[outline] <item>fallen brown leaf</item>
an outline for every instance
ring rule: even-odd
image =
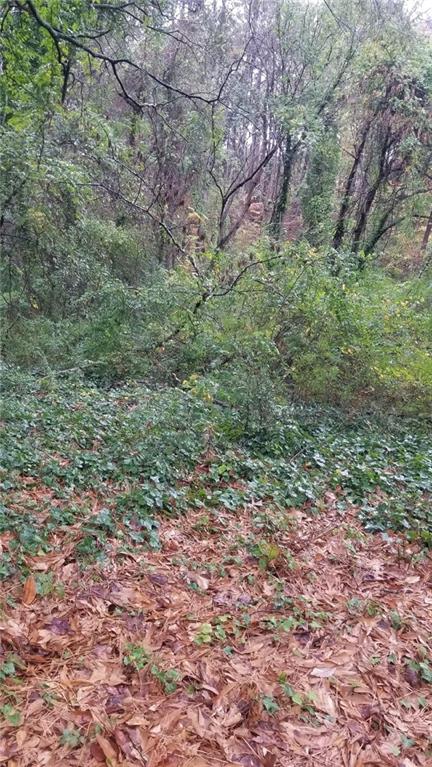
[[[105,762],[105,755],[100,745],[97,741],[93,741],[90,745],[90,753],[93,758],[97,761],[102,763]]]
[[[29,575],[26,580],[24,584],[22,599],[22,603],[25,605],[29,605],[32,604],[36,597],[36,583],[35,579],[33,575]]]
[[[99,734],[97,734],[96,739],[102,751],[107,763],[108,767],[116,767],[117,763],[117,753],[111,744],[106,738]]]

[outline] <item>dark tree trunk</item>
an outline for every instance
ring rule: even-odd
[[[364,251],[367,256],[372,253],[376,245],[381,238],[385,233],[391,227],[387,226],[387,222],[390,217],[394,212],[393,208],[390,208],[382,214],[374,231],[367,241],[364,247]]]
[[[352,236],[351,249],[353,253],[358,253],[363,235],[365,231],[368,217],[381,181],[378,178],[369,189],[360,211],[356,225]]]
[[[287,208],[289,191],[294,157],[295,153],[297,147],[292,145],[292,138],[289,133],[286,138],[284,151],[283,162],[282,181],[279,193],[275,203],[270,222],[270,234],[272,238],[276,243],[280,241],[283,219]]]
[[[360,249],[362,239],[366,229],[369,215],[377,193],[381,186],[385,182],[387,175],[387,154],[392,142],[390,139],[390,128],[387,128],[384,139],[382,143],[379,158],[379,163],[377,175],[375,180],[368,190],[365,198],[361,206],[356,225],[353,232],[351,248],[354,253],[358,253]]]
[[[430,237],[432,233],[432,210],[431,210],[425,229],[422,240],[421,247],[421,251],[425,251],[428,245]]]
[[[362,158],[371,125],[370,121],[364,127],[360,142],[356,150],[354,160],[346,182],[333,237],[333,248],[338,251],[343,241],[346,229],[349,206],[354,183],[358,168]]]

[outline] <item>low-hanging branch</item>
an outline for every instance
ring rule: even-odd
[[[200,93],[191,92],[166,81],[144,66],[129,58],[110,56],[100,48],[96,49],[81,41],[83,39],[97,41],[111,30],[95,34],[88,32],[73,35],[55,26],[42,17],[33,0],[9,0],[9,8],[14,8],[27,13],[34,19],[37,24],[47,32],[54,44],[59,62],[65,72],[66,63],[60,44],[65,42],[95,59],[104,62],[111,70],[121,89],[122,94],[126,100],[140,110],[155,106],[151,103],[140,102],[129,92],[117,68],[123,65],[142,73],[159,86],[172,93],[192,101],[200,102],[210,106],[220,102],[225,88],[231,76],[244,58],[249,42],[247,42],[240,56],[235,59],[228,67],[227,71],[214,96],[206,96]],[[124,11],[135,3],[126,3],[119,6],[104,5],[106,10]]]

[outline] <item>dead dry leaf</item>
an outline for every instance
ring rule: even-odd
[[[176,520],[160,520],[161,541],[170,540],[171,529],[184,557],[199,564],[201,573],[212,563],[210,580],[173,561],[169,547],[131,557],[110,557],[103,579],[95,581],[93,568],[78,574],[78,565],[49,560],[31,563],[31,571],[51,570],[64,583],[65,595],[47,594],[32,610],[20,598],[10,603],[1,595],[4,606],[0,627],[6,659],[11,656],[21,683],[13,688],[26,725],[5,727],[6,735],[0,741],[0,763],[26,767],[54,767],[78,765],[121,767],[346,767],[427,767],[432,691],[408,659],[419,662],[419,646],[428,647],[431,601],[424,589],[430,577],[430,562],[397,562],[379,537],[366,535],[349,553],[344,536],[344,520],[357,527],[354,513],[348,509],[342,523],[336,509],[333,518],[297,514],[295,527],[275,532],[280,549],[292,549],[298,565],[294,571],[277,571],[287,608],[274,608],[280,587],[239,549],[238,562],[222,573],[217,566],[240,536],[247,541],[253,531],[250,509],[223,517],[220,536],[197,537],[194,526],[200,511],[193,510]],[[103,722],[109,729],[93,741],[69,750],[60,745],[59,733],[65,726],[87,734],[89,727]],[[123,662],[128,645],[150,652],[152,664],[139,669]],[[311,715],[291,703],[280,682],[283,673],[287,683],[314,709]],[[347,607],[354,595],[364,604],[380,605],[380,615],[370,617]],[[286,631],[278,626],[294,609],[304,616],[304,627]],[[209,644],[195,641],[201,624],[210,623],[215,634]],[[403,631],[393,631],[388,612],[396,608],[405,620]],[[178,671],[177,688],[167,687],[167,671]],[[92,495],[85,500],[88,508],[101,509],[103,502]],[[272,712],[263,707],[263,696],[273,698],[279,708]],[[407,749],[399,742],[402,734],[416,742]],[[22,585],[15,579],[15,594],[23,593]],[[254,576],[246,586],[245,570]],[[332,524],[332,535],[320,535]],[[308,577],[312,572],[320,574],[314,581]],[[192,580],[200,589],[190,589]]]
[[[201,590],[206,591],[209,587],[209,580],[206,578],[198,574],[193,574],[190,579],[192,583],[193,581]]]
[[[99,734],[97,734],[96,739],[105,758],[107,763],[108,767],[117,767],[117,753],[111,744],[106,738]]]
[[[35,579],[33,575],[29,575],[24,583],[22,599],[22,603],[27,606],[33,603],[36,597],[37,590],[36,587],[36,583]]]

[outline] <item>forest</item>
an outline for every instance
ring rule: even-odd
[[[1,386],[0,505],[0,763],[10,767],[225,767],[427,767],[432,761],[432,6],[407,0],[0,0],[0,382]]]

